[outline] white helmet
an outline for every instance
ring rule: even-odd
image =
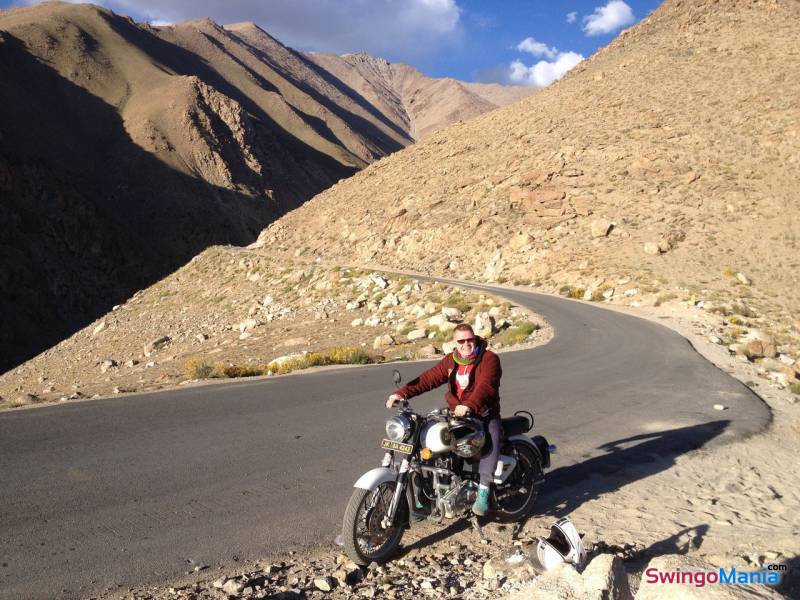
[[[540,563],[547,572],[562,562],[570,563],[579,568],[583,565],[586,559],[586,552],[581,539],[575,527],[567,517],[561,519],[551,526],[551,534],[547,540],[540,538],[537,548],[537,556]]]

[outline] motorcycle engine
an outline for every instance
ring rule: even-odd
[[[460,482],[439,499],[438,503],[441,511],[446,518],[453,518],[465,512],[474,502],[477,495],[478,485],[473,481],[467,480]]]

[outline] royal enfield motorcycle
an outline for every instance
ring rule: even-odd
[[[436,409],[426,415],[417,414],[406,401],[400,403],[397,413],[386,422],[386,437],[380,445],[385,451],[381,467],[370,470],[357,480],[344,514],[342,540],[348,556],[357,564],[366,565],[374,561],[380,563],[390,559],[399,545],[405,530],[414,522],[425,520],[440,522],[444,519],[469,518],[479,485],[479,461],[487,437],[480,419],[468,417],[457,418],[449,409]],[[550,453],[554,449],[543,436],[526,436],[533,426],[533,414],[519,410],[514,416],[502,419],[503,437],[500,455],[495,472],[491,503],[495,517],[504,522],[519,521],[530,513],[545,471],[550,465]],[[395,385],[400,385],[400,373],[394,370]]]

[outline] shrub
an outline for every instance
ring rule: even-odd
[[[264,367],[264,371],[270,371],[274,374],[284,374],[295,370],[299,370],[315,366],[323,366],[337,364],[367,364],[372,362],[371,356],[359,348],[351,347],[336,347],[331,349],[320,352],[314,352],[298,356],[288,360],[279,365],[273,362]]]
[[[660,294],[656,299],[653,306],[660,306],[662,303],[678,298],[677,294],[669,292],[669,293]]]
[[[560,287],[558,291],[559,295],[565,296],[569,296],[570,293],[572,288],[568,285],[564,285]]]
[[[578,287],[570,288],[570,289],[567,295],[571,298],[576,299],[582,299],[585,294],[585,289]]]
[[[463,313],[465,313],[469,311],[471,307],[471,304],[463,294],[459,293],[454,293],[444,302],[443,306],[457,309]]]
[[[729,329],[728,332],[729,335],[734,338],[737,338],[747,333],[747,332],[746,328],[736,326]]]
[[[187,376],[191,379],[204,379],[210,377],[213,371],[213,367],[202,359],[195,357],[188,360],[185,364],[184,369]]]
[[[510,327],[495,335],[491,340],[493,345],[502,346],[511,345],[525,341],[532,333],[540,328],[540,324],[527,321],[525,321]]]

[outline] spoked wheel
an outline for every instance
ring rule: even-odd
[[[509,447],[510,453],[517,461],[514,470],[509,476],[504,485],[500,486],[495,490],[496,504],[496,515],[499,520],[506,522],[512,522],[521,520],[529,514],[538,494],[538,487],[542,477],[542,467],[538,455],[526,444],[519,442],[512,442]]]
[[[348,555],[356,564],[367,565],[373,561],[381,563],[391,558],[400,543],[408,518],[408,509],[404,494],[398,509],[394,524],[388,528],[383,527],[382,522],[388,511],[396,487],[396,482],[385,482],[374,491],[356,488],[349,501],[343,518],[343,537],[345,549]]]

